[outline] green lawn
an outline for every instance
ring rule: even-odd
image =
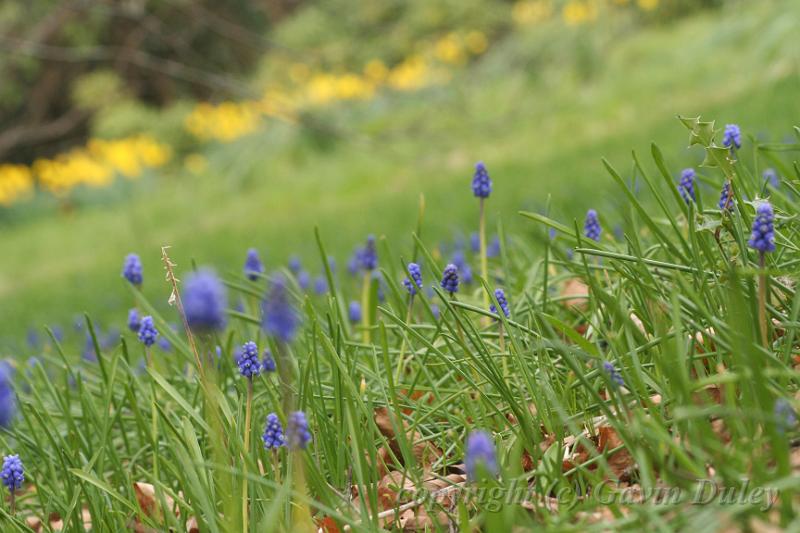
[[[703,13],[671,25],[632,33],[594,49],[592,75],[582,74],[568,64],[533,68],[508,67],[506,59],[525,47],[526,36],[512,34],[450,84],[411,95],[388,95],[369,103],[328,110],[308,118],[308,127],[277,125],[232,145],[209,148],[210,171],[202,177],[166,173],[130,188],[128,200],[81,209],[69,216],[52,216],[2,228],[0,348],[14,348],[29,326],[59,323],[67,326],[76,314],[86,310],[102,324],[122,324],[131,302],[123,298],[119,273],[124,255],[132,250],[141,254],[146,270],[145,294],[153,298],[164,293],[158,247],[169,243],[181,270],[190,268],[190,259],[238,271],[249,246],[259,247],[270,265],[284,264],[289,253],[298,252],[317,273],[319,261],[314,259],[313,227],[317,225],[342,266],[353,245],[370,232],[410,242],[420,192],[426,194],[426,236],[432,240],[472,231],[478,209],[468,190],[474,161],[485,160],[496,186],[488,208],[493,224],[501,219],[505,227],[521,226],[516,210],[542,208],[550,194],[556,216],[565,219],[580,216],[589,204],[608,214],[620,200],[609,193],[612,185],[598,160],[605,155],[621,169],[629,168],[629,150],[648,151],[649,139],[658,142],[675,168],[699,163],[699,153],[685,150],[687,132],[673,117],[679,113],[739,123],[745,132],[756,135],[766,131],[789,135],[800,114],[798,64],[795,29],[800,23],[800,6],[796,1],[736,3],[721,12]]]

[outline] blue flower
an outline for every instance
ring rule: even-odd
[[[297,275],[300,271],[302,267],[300,259],[296,256],[292,256],[289,260],[288,266],[290,271],[294,274]]]
[[[477,430],[471,432],[467,438],[466,447],[465,467],[467,474],[467,478],[472,481],[479,479],[480,471],[479,469],[482,468],[491,475],[496,476],[498,472],[498,468],[495,447],[491,437],[485,431]]]
[[[471,268],[467,262],[464,254],[462,250],[457,249],[453,254],[451,262],[457,266],[462,282],[466,284],[471,284],[473,280],[473,277]]]
[[[741,148],[741,132],[739,126],[735,124],[727,124],[724,129],[723,138],[723,146],[729,147],[732,153],[737,149]]]
[[[264,266],[259,257],[258,251],[254,248],[250,248],[247,252],[247,254],[244,266],[244,273],[249,280],[253,281],[257,281],[262,273],[264,272]]]
[[[277,367],[274,359],[270,350],[266,348],[263,352],[262,369],[263,372],[268,373],[275,372]]]
[[[693,168],[686,168],[681,172],[681,176],[678,188],[682,198],[688,204],[692,201],[696,200],[694,184],[695,182],[695,172]]]
[[[273,279],[270,290],[266,298],[262,304],[263,319],[262,324],[263,329],[270,335],[283,342],[287,343],[292,341],[296,333],[297,328],[299,324],[299,317],[296,311],[290,302],[285,279],[279,275]]]
[[[723,185],[721,190],[720,197],[718,204],[720,210],[722,211],[731,210],[735,201],[731,194],[730,183],[727,179]]]
[[[598,218],[597,210],[591,209],[587,211],[584,228],[586,237],[595,241],[599,241],[602,230]]]
[[[451,294],[451,296],[458,291],[459,279],[457,266],[451,263],[445,267],[440,285],[443,289]]]
[[[139,331],[140,327],[140,320],[137,308],[133,308],[129,310],[128,317],[128,327],[131,331],[135,333]]]
[[[763,171],[762,177],[765,183],[765,184],[769,185],[773,188],[778,188],[779,184],[779,178],[777,172],[772,168],[768,168]]]
[[[312,439],[305,413],[301,411],[295,411],[289,415],[287,424],[286,439],[287,446],[292,450],[298,450],[305,449]]]
[[[357,275],[361,265],[361,256],[363,252],[362,248],[357,247],[353,252],[347,263],[347,270],[350,275],[353,276]]]
[[[304,271],[300,271],[297,275],[297,282],[300,289],[304,291],[308,289],[310,285],[311,281],[309,272]]]
[[[487,258],[492,258],[496,257],[500,255],[500,249],[501,251],[499,236],[495,235],[487,247],[486,254]]]
[[[485,166],[483,162],[478,162],[475,166],[475,171],[472,182],[472,189],[475,197],[484,198],[488,198],[492,190],[492,183]]]
[[[497,300],[504,314],[507,318],[510,316],[510,312],[508,303],[505,294],[503,290],[498,288],[494,292],[495,297]],[[491,312],[497,314],[497,309],[495,305],[491,303],[490,310]]]
[[[314,290],[317,295],[321,295],[325,294],[328,290],[328,284],[326,278],[321,275],[315,278],[314,286]]]
[[[17,407],[16,396],[14,392],[12,380],[13,370],[10,365],[5,362],[0,362],[0,427],[9,428],[15,417],[17,412]]]
[[[265,449],[276,449],[282,446],[286,443],[281,423],[278,417],[274,412],[267,415],[265,429],[262,437]]]
[[[775,422],[779,433],[783,434],[792,429],[797,424],[797,416],[789,401],[784,398],[778,398],[774,404]]]
[[[774,228],[774,215],[771,203],[764,201],[758,205],[756,212],[756,216],[753,222],[751,236],[747,245],[763,254],[775,251]]]
[[[624,385],[624,381],[621,375],[617,370],[611,362],[605,361],[602,366],[608,377],[614,385],[618,387]]]
[[[414,296],[422,286],[422,278],[420,266],[416,263],[408,263],[407,271],[408,269],[409,276],[403,280],[403,284],[406,288],[411,296]]]
[[[22,488],[25,479],[24,476],[24,467],[18,455],[9,455],[4,457],[2,469],[0,472],[0,478],[2,478],[3,485],[12,493]]]
[[[351,301],[349,304],[348,313],[350,322],[357,323],[361,321],[362,317],[362,312],[360,303],[357,301]]]
[[[163,336],[159,336],[157,340],[157,344],[160,349],[165,352],[169,352],[172,350],[172,346],[170,342],[167,338]]]
[[[125,259],[122,272],[122,276],[134,286],[141,286],[143,282],[143,269],[141,261],[137,254],[132,253],[127,255]]]
[[[480,249],[480,235],[476,232],[470,233],[470,248],[473,253],[479,253]]]
[[[184,289],[183,304],[187,322],[192,329],[200,332],[223,329],[226,323],[225,310],[227,306],[227,295],[225,287],[213,271],[206,269],[202,269],[187,276]]]
[[[141,319],[140,327],[138,333],[138,339],[148,348],[154,344],[159,334],[154,324],[152,316],[146,316]]]
[[[261,370],[261,363],[259,360],[259,351],[256,343],[252,341],[247,341],[237,351],[236,358],[236,362],[239,368],[240,374],[244,377],[251,379],[254,377],[259,375]]]
[[[371,271],[377,268],[378,261],[375,238],[372,234],[367,237],[366,245],[362,250],[360,256],[360,265],[363,270]]]

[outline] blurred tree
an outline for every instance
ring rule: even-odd
[[[239,81],[272,46],[265,36],[268,29],[292,12],[303,0],[41,0],[29,2],[0,2],[0,126],[0,159],[22,161],[55,152],[84,139],[87,134],[89,117],[100,104],[124,95],[154,106],[162,106],[179,97],[210,98],[217,96],[251,96],[247,85]],[[88,75],[95,78],[81,83]]]

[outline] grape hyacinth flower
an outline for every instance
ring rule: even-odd
[[[758,205],[756,212],[756,217],[753,222],[751,236],[748,245],[762,254],[775,251],[774,232],[774,215],[772,206],[769,202],[765,201]]]
[[[278,417],[274,412],[267,415],[265,429],[262,438],[264,444],[264,448],[268,450],[276,450],[280,447],[285,445],[286,441],[281,423]]]
[[[496,476],[498,472],[498,467],[495,448],[491,437],[485,431],[477,430],[471,432],[467,438],[466,447],[465,468],[467,473],[467,477],[470,481],[474,481],[478,480],[481,473],[480,467],[493,476]]]
[[[483,199],[488,198],[492,190],[492,182],[485,166],[483,162],[478,162],[475,166],[475,171],[472,182],[472,189],[474,196]]]
[[[587,211],[584,228],[586,237],[597,242],[599,242],[602,229],[599,222],[597,213],[595,209],[590,209]]]
[[[326,278],[321,275],[315,278],[314,285],[314,290],[317,295],[322,295],[326,293],[328,289],[328,284]]]
[[[252,341],[247,341],[237,351],[236,363],[242,376],[251,379],[259,375],[261,371],[261,363],[259,360],[259,352],[256,343]]]
[[[795,426],[797,422],[797,416],[789,401],[784,398],[778,398],[774,405],[775,422],[779,433],[784,434]]]
[[[128,317],[128,323],[127,323],[129,330],[135,333],[139,331],[141,323],[138,311],[135,307],[129,310]]]
[[[611,381],[616,387],[620,387],[624,385],[624,381],[621,375],[617,370],[611,362],[605,361],[602,366],[608,377]]]
[[[357,323],[361,321],[362,317],[362,312],[360,303],[356,301],[350,301],[348,311],[348,316],[351,323]]]
[[[0,427],[5,428],[9,428],[15,417],[17,412],[16,396],[14,392],[12,380],[13,368],[4,361],[0,363]]]
[[[270,373],[275,372],[277,368],[276,363],[269,348],[263,351],[262,368],[261,366],[262,371],[266,373]]]
[[[293,255],[289,260],[288,267],[291,272],[296,275],[301,271],[302,267],[299,257]]]
[[[696,201],[695,188],[695,172],[693,168],[686,168],[681,172],[681,176],[678,188],[681,196],[688,205],[692,201]]]
[[[172,348],[172,346],[170,342],[167,338],[163,336],[159,336],[157,340],[157,344],[160,349],[165,352],[171,352]]]
[[[18,455],[9,455],[4,457],[3,465],[0,474],[3,484],[12,494],[16,491],[22,488],[25,479],[24,476],[24,467]]]
[[[159,335],[154,323],[152,316],[144,316],[141,320],[138,336],[139,341],[143,343],[149,349],[156,341]]]
[[[445,291],[449,292],[451,296],[458,291],[459,280],[458,269],[455,264],[448,264],[444,270],[440,285]]]
[[[270,335],[285,343],[291,342],[295,336],[299,321],[299,316],[290,301],[285,279],[279,275],[273,279],[270,290],[262,305],[263,318],[262,323],[263,329]]]
[[[296,411],[290,414],[287,424],[286,439],[287,446],[292,450],[301,450],[306,448],[312,437],[309,431],[307,419],[305,413],[301,411]]]
[[[213,271],[207,269],[203,269],[188,275],[185,282],[183,299],[183,303],[186,319],[191,329],[200,332],[223,329],[226,323],[225,310],[227,306],[227,295],[225,287]]]
[[[479,253],[480,249],[480,235],[476,232],[470,233],[470,248],[473,253]]]
[[[737,149],[741,148],[741,132],[739,126],[735,124],[727,124],[724,129],[723,136],[723,146],[731,148],[730,149],[732,155]]]
[[[499,236],[495,235],[490,243],[487,248],[486,255],[487,257],[492,258],[499,256],[501,249]]]
[[[779,184],[779,178],[777,172],[772,168],[768,168],[763,171],[762,177],[765,183],[773,188],[778,188]]]
[[[510,318],[510,311],[506,296],[503,290],[499,288],[494,291],[495,296],[506,318]],[[494,304],[491,304],[490,309],[491,312],[497,314],[498,310]]]
[[[297,275],[297,283],[301,290],[305,291],[309,288],[311,281],[309,272],[304,271],[300,271]]]
[[[143,269],[141,261],[138,255],[134,253],[131,253],[126,256],[123,267],[122,276],[129,282],[136,287],[140,287],[143,282]]]
[[[731,185],[730,181],[726,180],[723,185],[720,195],[718,206],[721,211],[726,211],[732,209],[734,200],[731,194]]]
[[[461,276],[461,281],[466,284],[471,284],[473,280],[473,276],[471,268],[467,262],[464,253],[460,250],[456,250],[453,254],[451,262],[456,265]]]
[[[264,266],[259,257],[258,251],[254,248],[250,248],[247,252],[247,254],[244,266],[244,273],[247,278],[252,281],[257,281],[264,271]]]
[[[373,235],[368,235],[365,247],[361,250],[360,257],[360,265],[363,270],[367,271],[371,271],[377,268],[378,261],[375,238]]]
[[[412,262],[408,264],[407,270],[410,275],[403,280],[403,284],[406,288],[411,296],[414,296],[422,286],[422,278],[420,266],[416,263]]]

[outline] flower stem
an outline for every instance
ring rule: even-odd
[[[488,282],[488,264],[487,253],[485,219],[485,199],[481,197],[480,202],[479,229],[480,251],[481,271],[481,275],[484,281]],[[489,308],[489,297],[485,290],[484,293],[484,308]],[[485,317],[482,321],[486,322]]]
[[[398,359],[398,365],[396,371],[395,383],[398,383],[403,373],[405,365],[405,360],[406,338],[407,337],[403,336],[400,352],[400,356]],[[414,297],[413,293],[410,297],[406,318],[405,322],[410,328],[410,323],[412,315]]]
[[[367,270],[364,275],[362,287],[362,318],[363,340],[366,344],[370,342],[370,311],[371,275],[371,271]]]
[[[248,493],[249,484],[247,476],[247,461],[250,451],[251,417],[252,408],[253,386],[252,378],[248,378],[245,416],[244,439],[244,456],[242,461],[243,479],[242,516],[243,532],[246,533],[248,529],[249,516]]]
[[[760,252],[759,263],[760,271],[759,276],[758,299],[759,319],[761,336],[763,347],[768,348],[768,329],[766,309],[767,277],[765,271],[765,252]]]
[[[10,514],[13,515],[15,514],[16,506],[16,500],[15,495],[16,491],[11,489],[10,494]]]

